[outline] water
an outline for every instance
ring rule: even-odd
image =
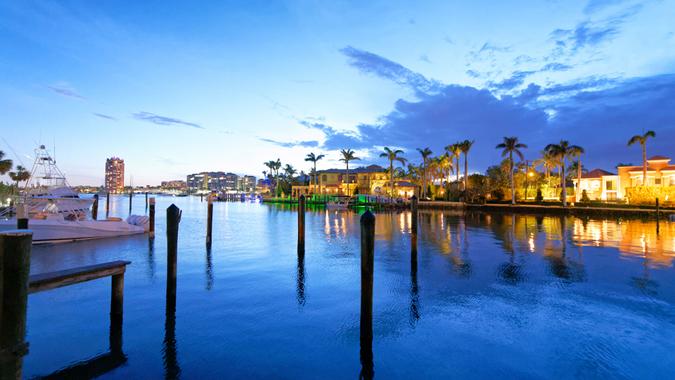
[[[410,213],[377,213],[376,230],[372,352],[375,378],[665,378],[675,372],[675,305],[675,224],[662,223],[657,238],[655,223],[635,221],[586,221],[568,218],[425,211],[421,212],[417,268],[411,271]],[[31,272],[38,273],[120,259],[133,261],[125,275],[123,349],[127,362],[104,375],[110,378],[357,378],[361,370],[359,351],[360,273],[359,214],[348,212],[311,211],[306,216],[306,253],[304,263],[298,261],[296,246],[296,214],[289,207],[236,203],[214,203],[214,238],[211,253],[205,249],[206,204],[195,198],[157,198],[157,236],[153,244],[144,236],[33,248]],[[24,360],[24,374],[29,377],[46,374],[108,351],[110,279],[102,279],[29,296],[28,313],[29,354]],[[165,208],[175,202],[183,211],[179,241],[176,316],[166,310],[166,267]],[[128,214],[128,200],[120,198],[112,202],[118,216]],[[135,213],[144,213],[143,196],[134,198]]]

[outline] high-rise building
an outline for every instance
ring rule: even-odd
[[[125,167],[124,160],[116,157],[111,157],[106,160],[105,171],[105,187],[107,192],[114,193],[122,193],[124,190],[124,173]]]
[[[248,193],[254,192],[256,188],[256,176],[245,175],[240,177],[239,178],[238,188],[237,190]]]

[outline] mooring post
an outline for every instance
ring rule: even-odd
[[[149,236],[150,238],[154,238],[155,226],[155,198],[153,197],[149,199]]]
[[[213,204],[212,197],[210,194],[207,199],[208,204],[207,207],[207,227],[206,242],[207,246],[210,246],[212,242],[212,235],[213,213]]]
[[[148,195],[149,197],[147,190],[145,193],[145,209],[147,212],[149,205],[149,200]]]
[[[131,216],[132,208],[133,191],[133,189],[132,188],[129,193],[129,213]]]
[[[360,325],[360,357],[362,366],[361,377],[365,379],[372,379],[374,374],[373,362],[372,343],[373,335],[372,324],[373,288],[374,254],[375,216],[368,210],[362,216],[360,221],[361,233],[361,302]]]
[[[418,199],[414,194],[411,198],[411,246],[413,250],[416,250],[417,245],[418,223]]]
[[[98,194],[94,194],[94,201],[92,205],[91,215],[93,220],[97,220],[98,210],[99,200],[99,196]]]
[[[304,253],[305,249],[305,213],[306,199],[304,195],[300,195],[298,202],[298,240],[297,245],[298,253]]]
[[[175,299],[176,295],[177,263],[177,250],[178,232],[181,215],[181,210],[173,204],[167,208],[167,299]]]
[[[106,192],[106,220],[109,216],[110,206],[110,193],[108,192]]]
[[[26,207],[22,204],[20,204],[16,206],[17,221],[17,229],[22,230],[27,230],[29,225],[29,221]]]
[[[111,276],[112,277],[111,290],[111,306],[110,310],[111,316],[121,317],[123,314],[123,301],[124,279],[124,273]]]
[[[28,285],[32,239],[32,231],[9,231],[0,234],[0,280],[0,293],[2,297],[0,303],[0,379],[21,379],[23,358],[28,353],[28,345],[25,341]]]

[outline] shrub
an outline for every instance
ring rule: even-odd
[[[583,203],[589,203],[590,201],[590,200],[585,189],[584,191],[583,189],[582,194],[580,201]]]
[[[497,188],[497,189],[492,190],[490,194],[492,199],[498,201],[499,201],[503,200],[505,196],[504,192],[501,188]]]
[[[536,202],[539,203],[543,202],[543,195],[541,189],[537,189],[537,191],[535,199]]]

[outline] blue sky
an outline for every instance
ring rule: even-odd
[[[586,148],[586,167],[612,169],[617,162],[640,162],[640,148],[625,146],[631,135],[653,128],[658,137],[649,144],[649,154],[675,155],[675,0],[503,1],[454,2],[340,1],[142,2],[84,1],[34,2],[1,0],[0,9],[0,148],[17,161],[28,164],[36,143],[55,144],[58,163],[73,184],[102,184],[105,158],[114,155],[126,159],[128,181],[133,174],[134,184],[154,184],[202,170],[222,170],[261,176],[264,161],[277,158],[307,172],[310,166],[302,158],[311,151],[328,155],[319,168],[338,167],[338,149],[354,148],[365,163],[380,163],[378,155],[383,146],[399,146],[410,160],[420,162],[415,148],[427,146],[439,154],[444,146],[464,138],[477,140],[470,156],[470,171],[483,171],[501,158],[494,147],[505,136],[516,135],[529,146],[525,157],[534,160],[545,145],[563,138]]]

